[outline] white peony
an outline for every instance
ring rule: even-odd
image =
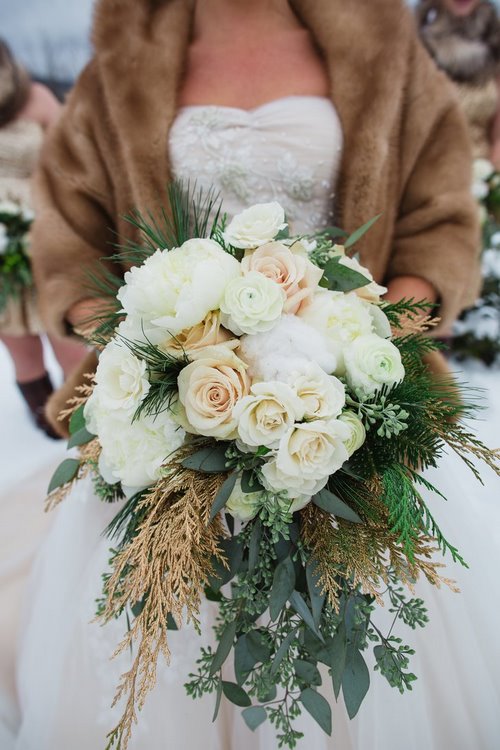
[[[251,206],[235,216],[226,229],[223,236],[225,241],[232,246],[241,249],[254,249],[274,239],[278,233],[286,227],[284,209],[276,202],[270,202]]]
[[[245,523],[255,517],[262,503],[262,492],[256,492],[246,493],[242,491],[240,479],[238,479],[232,492],[226,504],[225,509],[228,512],[235,518]]]
[[[105,348],[100,355],[95,377],[96,384],[95,390],[103,407],[112,410],[120,410],[129,416],[134,413],[150,389],[150,384],[147,377],[146,363],[133,355],[123,343],[113,339]]]
[[[4,224],[0,222],[0,255],[5,254],[9,241],[7,230]]]
[[[228,283],[225,289],[224,295],[220,303],[222,325],[237,335],[248,334],[254,334],[270,330],[281,317],[286,299],[285,293],[279,285],[260,273],[253,271],[242,277],[235,278]]]
[[[117,295],[125,312],[134,320],[128,323],[135,331],[144,326],[146,334],[156,344],[165,339],[166,334],[174,335],[203,321],[209,312],[218,308],[228,282],[240,275],[241,271],[238,261],[222,249],[215,241],[207,239],[190,239],[181,246],[170,251],[158,250],[139,267],[134,267],[125,274],[125,284],[119,291]]]
[[[367,397],[371,396],[385,385],[392,386],[404,379],[405,371],[398,348],[390,341],[373,334],[358,337],[344,352],[347,382],[361,395]]]
[[[350,456],[364,444],[366,437],[366,430],[363,423],[357,414],[351,410],[346,410],[339,416],[339,420],[341,421],[349,427],[350,433],[349,437],[343,441],[349,455]]]
[[[239,401],[233,411],[233,416],[237,421],[239,438],[245,445],[254,447],[263,446],[270,448],[277,447],[281,438],[296,421],[300,421],[304,415],[304,405],[291,386],[281,382],[274,381],[254,384],[250,390],[250,394]]]
[[[345,388],[341,381],[334,376],[327,375],[317,363],[307,362],[290,374],[289,381],[303,405],[305,420],[329,419],[339,416],[345,404]]]
[[[297,424],[288,430],[282,438],[275,458],[268,461],[261,470],[266,489],[273,491],[287,491],[290,498],[312,496],[325,486],[329,476],[337,471],[349,457],[343,441],[348,439],[350,432],[349,428],[338,420],[319,420],[307,423]]]

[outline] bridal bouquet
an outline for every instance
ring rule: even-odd
[[[333,227],[311,236],[289,237],[283,208],[277,203],[255,204],[227,222],[212,202],[173,189],[171,195],[174,217],[161,226],[138,215],[129,219],[143,232],[144,243],[130,246],[119,256],[134,264],[122,280],[103,279],[100,292],[116,283],[108,314],[96,334],[102,349],[96,374],[72,405],[70,446],[79,446],[80,457],[66,459],[51,481],[49,500],[59,502],[73,482],[90,472],[101,500],[122,502],[108,530],[113,546],[110,570],[104,574],[104,595],[97,614],[105,621],[126,613],[129,627],[120,648],[132,650],[131,666],[119,684],[116,701],[125,700],[124,717],[110,733],[108,747],[125,747],[147,693],[154,685],[158,657],[169,658],[168,631],[190,621],[199,630],[201,597],[207,597],[218,609],[214,648],[204,648],[186,686],[190,696],[215,693],[214,721],[223,697],[242,708],[245,721],[252,730],[267,719],[276,727],[278,746],[294,747],[301,735],[293,726],[303,707],[330,734],[332,708],[320,689],[326,679],[337,698],[341,691],[350,717],[355,715],[369,687],[370,675],[363,653],[372,646],[378,671],[398,690],[411,689],[410,648],[391,631],[385,635],[375,623],[384,594],[396,620],[413,628],[426,624],[425,604],[411,594],[412,585],[421,573],[435,585],[442,581],[435,555],[438,550],[464,562],[438,527],[419,489],[434,490],[419,471],[436,463],[446,443],[459,453],[475,472],[474,456],[495,465],[496,458],[457,420],[472,409],[458,398],[453,383],[432,380],[421,357],[435,346],[425,335],[425,305],[409,301],[392,304],[380,300],[384,290],[350,252],[373,221],[350,236]]]
[[[0,312],[5,308],[10,299],[18,297],[24,289],[32,285],[32,277],[30,261],[27,252],[27,237],[33,218],[32,213],[20,204],[12,201],[2,201],[0,205]]]

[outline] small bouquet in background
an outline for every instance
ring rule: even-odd
[[[479,457],[494,467],[497,459],[458,421],[474,409],[457,395],[455,383],[432,379],[421,357],[437,345],[426,336],[426,305],[409,300],[394,304],[380,301],[384,290],[350,252],[374,220],[350,236],[334,226],[311,236],[289,237],[283,208],[277,203],[256,204],[227,222],[212,200],[174,186],[171,190],[172,219],[165,217],[164,226],[138,215],[130,218],[144,238],[115,257],[133,264],[123,280],[104,276],[99,291],[109,290],[109,316],[102,320],[95,336],[102,350],[95,377],[72,404],[70,447],[79,446],[80,457],[66,459],[51,480],[49,502],[56,505],[78,479],[90,473],[102,501],[121,501],[108,531],[113,550],[98,614],[105,621],[125,614],[129,628],[119,649],[131,648],[131,666],[118,687],[116,701],[126,701],[122,719],[110,733],[108,747],[126,747],[137,712],[155,681],[157,659],[169,658],[168,631],[189,621],[202,630],[199,614],[202,596],[218,606],[214,648],[203,649],[186,686],[189,695],[215,694],[214,721],[223,697],[240,707],[251,730],[268,719],[275,726],[278,746],[294,747],[301,736],[293,724],[303,708],[330,734],[331,706],[320,690],[326,675],[337,698],[341,690],[350,717],[355,716],[371,682],[363,652],[372,646],[378,671],[398,690],[411,689],[410,650],[392,630],[385,635],[377,625],[377,613],[385,595],[396,621],[414,628],[426,625],[425,604],[410,593],[419,575],[438,585],[441,581],[438,550],[463,563],[461,556],[438,527],[423,495],[434,490],[420,470],[436,465],[446,443],[459,454],[479,477],[472,459]],[[228,658],[234,663],[234,678],[222,671]]]
[[[474,306],[464,311],[455,324],[451,341],[451,350],[461,360],[469,358],[478,359],[488,366],[497,363],[500,352],[500,175],[488,160],[479,159],[474,162],[474,173],[473,194],[479,201],[481,213],[483,250],[482,255],[482,271],[483,283],[480,295]]]
[[[24,290],[32,285],[32,278],[31,265],[28,252],[28,235],[33,219],[33,213],[18,202],[10,201],[0,202],[0,313],[11,299],[18,299]]]

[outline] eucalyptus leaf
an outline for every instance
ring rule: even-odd
[[[68,458],[63,461],[58,467],[51,478],[48,489],[48,494],[49,494],[59,487],[61,487],[70,482],[76,477],[80,464],[80,460]]]
[[[180,463],[186,468],[206,473],[221,473],[227,471],[226,455],[227,443],[216,443],[197,451],[185,459]]]
[[[256,630],[247,632],[247,642],[249,651],[257,662],[265,663],[269,658],[271,654],[271,650],[263,634]]]
[[[236,642],[234,650],[234,668],[236,680],[239,685],[243,685],[249,674],[251,672],[257,661],[249,649],[247,639],[247,635],[244,634],[240,636]]]
[[[360,652],[354,645],[350,644],[347,649],[345,667],[342,679],[342,688],[344,699],[348,714],[351,720],[356,715],[363,700],[369,688],[370,682],[370,678],[368,668],[364,659]]]
[[[331,667],[332,681],[335,697],[338,699],[345,667],[347,650],[347,641],[345,625],[342,622],[337,631],[331,640],[328,650],[329,662],[329,666]]]
[[[300,616],[320,641],[324,643],[324,639],[318,628],[317,628],[312,615],[303,598],[297,591],[294,591],[289,599],[290,603],[293,608]]]
[[[84,427],[71,434],[67,445],[68,449],[86,444],[92,440],[95,436],[86,429],[86,427]]]
[[[273,676],[278,672],[281,663],[288,652],[300,626],[296,626],[283,640],[275,655],[270,671],[270,675]]]
[[[340,263],[341,255],[337,258],[333,258],[328,261],[324,269],[324,274],[323,278],[326,278],[328,282],[328,287],[331,291],[342,292],[346,293],[363,287],[370,283],[370,279],[366,276]]]
[[[212,522],[217,515],[225,506],[234,488],[238,475],[234,472],[229,475],[222,485],[215,499],[211,508],[209,518]]]
[[[219,680],[217,687],[216,696],[216,700],[212,722],[215,722],[217,718],[219,711],[221,702],[222,694],[222,680]]]
[[[320,694],[311,688],[307,688],[300,693],[300,700],[308,712],[316,721],[326,734],[331,735],[332,729],[332,717],[331,708],[327,700]]]
[[[167,617],[167,630],[175,631],[179,630],[179,628],[172,614],[168,612]]]
[[[322,592],[320,581],[320,574],[317,565],[310,563],[306,567],[306,574],[307,586],[310,599],[313,618],[316,625],[319,629],[321,615],[326,596],[324,592]]]
[[[242,713],[245,722],[249,728],[253,731],[259,726],[266,721],[267,717],[267,713],[265,709],[261,706],[253,706],[245,709]]]
[[[256,474],[253,470],[244,470],[241,476],[241,488],[243,492],[248,494],[258,492],[263,490],[263,486],[259,481]]]
[[[296,675],[309,686],[320,686],[322,681],[320,673],[315,664],[304,660],[297,659],[293,662],[295,673]]]
[[[222,633],[217,649],[214,655],[210,669],[210,676],[214,676],[218,670],[222,667],[228,656],[233,645],[236,633],[236,620],[228,624]]]
[[[323,489],[314,495],[312,499],[313,503],[322,509],[335,516],[354,523],[361,523],[362,519],[345,503],[342,500],[327,489]]]
[[[220,544],[221,549],[225,553],[229,567],[229,580],[237,574],[241,565],[243,557],[243,545],[238,537],[231,537],[223,540]]]
[[[86,428],[86,421],[84,415],[84,410],[85,404],[81,404],[72,414],[69,423],[69,432],[71,436],[82,429]]]
[[[251,699],[243,688],[235,683],[226,681],[222,681],[222,687],[225,697],[232,702],[232,703],[241,707],[246,707],[251,706]]]
[[[295,583],[295,571],[293,563],[289,556],[279,564],[275,569],[269,604],[271,619],[273,622],[278,618],[286,603],[294,591]]]
[[[256,519],[253,523],[253,527],[250,538],[249,545],[248,568],[249,572],[252,572],[255,568],[257,564],[259,555],[261,535],[261,523],[259,519]]]
[[[378,221],[382,214],[378,214],[367,222],[361,227],[353,232],[348,238],[344,244],[344,247],[347,249],[356,243],[374,224]]]

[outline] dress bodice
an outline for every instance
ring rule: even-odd
[[[336,110],[329,99],[316,96],[291,96],[270,102],[251,110],[209,105],[189,106],[180,109],[170,131],[169,147],[173,176],[179,179],[189,180],[206,189],[213,186],[219,191],[224,203],[224,210],[230,217],[253,203],[276,200],[284,206],[292,232],[298,233],[320,228],[332,223],[336,180],[342,154],[342,129]]]
[[[25,119],[17,119],[0,129],[0,201],[8,198],[18,200],[25,204],[30,205],[30,178],[35,167],[43,140],[43,131],[40,125],[33,121]]]

